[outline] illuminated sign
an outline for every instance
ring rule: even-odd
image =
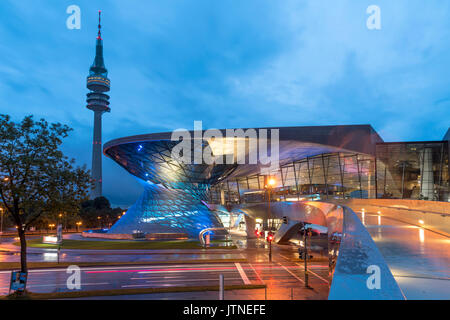
[[[56,236],[43,236],[43,243],[48,244],[58,244],[58,237]]]

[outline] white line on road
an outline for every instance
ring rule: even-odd
[[[171,273],[183,273],[202,272],[214,272],[229,273],[233,273],[236,271],[234,270],[219,269],[215,270],[179,270],[173,269],[175,270],[171,270],[153,271],[140,271],[136,273],[141,274],[146,274]]]
[[[260,276],[257,272],[256,270],[250,262],[249,264],[250,266],[253,270],[259,280],[263,285],[264,283],[264,282]]]
[[[26,287],[52,287],[50,286],[59,287],[64,287],[68,284],[65,283],[63,284],[58,285],[52,284],[30,284]],[[107,285],[111,283],[107,282],[104,282],[102,283],[81,283],[81,286],[98,285]]]
[[[209,279],[204,278],[206,279],[177,279],[168,281],[166,280],[152,280],[146,281],[147,283],[162,282],[170,283],[171,282],[185,282],[208,281],[212,281],[216,282],[219,280],[216,278],[212,278],[214,279],[208,278]],[[241,278],[226,278],[226,280],[241,280]]]
[[[241,266],[240,263],[235,263],[235,265],[243,281],[246,285],[251,283]]]
[[[328,281],[314,272],[312,271],[308,268],[308,273],[310,273],[314,275],[318,278],[325,282],[325,283],[329,284],[329,281]],[[296,263],[298,265],[304,269],[304,266],[300,265],[302,264]]]
[[[287,257],[281,254],[279,254],[280,256],[289,261],[290,261],[292,260]]]
[[[304,280],[303,280],[296,275],[287,268],[280,263],[277,263],[283,268],[290,274],[299,281],[303,283],[305,283]]]
[[[200,263],[202,264],[179,264],[175,265],[171,264],[151,265],[145,264],[140,265],[124,266],[109,266],[87,267],[80,266],[82,271],[115,270],[133,270],[139,268],[151,269],[164,268],[172,268],[176,271],[176,268],[197,267],[201,266],[202,267],[226,267],[231,265],[229,264],[206,264]],[[29,270],[29,273],[35,273],[58,272],[66,272],[67,267],[63,268],[39,269]],[[11,274],[11,269],[6,271],[0,271],[0,274]],[[73,265],[77,265],[77,263],[73,261]]]

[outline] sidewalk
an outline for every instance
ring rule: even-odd
[[[224,294],[224,300],[306,300],[323,300],[324,296],[315,291],[299,286],[291,290],[287,289],[259,289],[225,290]],[[219,291],[201,291],[199,292],[184,292],[162,293],[128,295],[108,296],[101,296],[81,298],[65,299],[66,300],[195,300],[219,300]]]

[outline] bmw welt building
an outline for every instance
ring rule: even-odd
[[[149,234],[182,233],[191,238],[198,237],[199,232],[207,228],[219,228],[230,224],[229,217],[235,208],[248,204],[265,203],[269,200],[288,203],[308,200],[357,199],[411,199],[450,202],[449,171],[449,151],[450,129],[441,141],[387,142],[369,125],[345,125],[340,126],[315,126],[220,130],[155,133],[126,137],[107,142],[103,149],[104,154],[116,162],[141,182],[144,190],[136,202],[118,222],[110,229],[109,233],[127,234],[135,232]],[[273,182],[268,191],[268,178]]]

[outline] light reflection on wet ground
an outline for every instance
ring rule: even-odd
[[[410,225],[375,213],[366,212],[363,217],[361,213],[356,213],[365,226],[372,237],[402,290],[408,299],[450,299],[450,239],[444,236],[428,230],[415,226]]]

